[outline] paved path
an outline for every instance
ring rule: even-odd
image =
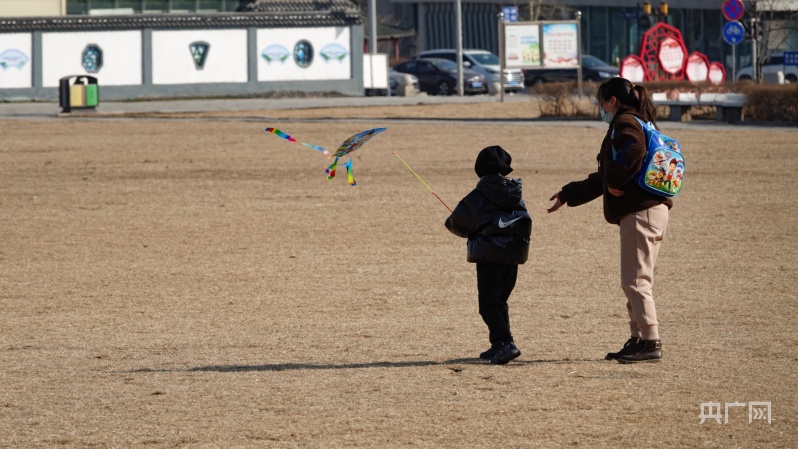
[[[458,104],[493,103],[500,101],[500,97],[484,95],[459,97],[460,96],[433,96],[421,95],[414,97],[330,97],[264,99],[252,98],[228,99],[182,99],[155,101],[101,102],[96,111],[105,117],[112,114],[158,112],[169,113],[256,110],[261,111],[291,109],[336,107],[395,106],[423,104]],[[60,114],[61,110],[57,102],[0,102],[0,119],[45,120],[71,116],[68,114]],[[379,119],[383,121],[403,121],[485,123],[498,123],[513,125],[572,126],[606,127],[600,120],[546,119],[513,120],[437,119],[423,120],[412,117],[401,119]],[[690,122],[661,122],[663,129],[680,129],[696,127],[711,129],[737,130],[754,128],[797,132],[798,127],[780,124],[745,123],[736,125],[703,120]],[[505,94],[504,102],[523,102],[530,101],[530,96],[526,94]],[[82,119],[87,118],[87,113],[74,115]],[[307,119],[310,120],[323,121],[331,119]],[[362,120],[370,120],[367,116]]]
[[[145,112],[163,112],[167,113],[186,112],[297,109],[306,108],[335,107],[386,106],[414,105],[419,104],[483,103],[500,102],[499,96],[472,96],[460,97],[454,96],[446,97],[421,95],[414,97],[356,97],[259,99],[255,98],[239,99],[205,99],[153,101],[101,102],[96,111],[105,114]],[[58,117],[61,110],[57,102],[9,102],[0,104],[0,118],[33,118]],[[530,97],[526,95],[505,95],[505,102],[529,101]]]

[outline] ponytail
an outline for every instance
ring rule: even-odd
[[[647,90],[641,85],[636,85],[632,88],[636,94],[638,101],[639,106],[638,111],[649,118],[653,122],[657,119],[657,111],[656,107],[648,94]]]

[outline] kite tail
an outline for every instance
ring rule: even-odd
[[[271,127],[264,130],[266,132],[272,133],[282,138],[291,142],[296,142],[298,143],[294,138],[278,129]]]
[[[339,157],[335,157],[334,162],[326,169],[326,172],[328,176],[328,180],[334,179]]]
[[[348,182],[350,186],[356,186],[357,184],[354,179],[352,171],[352,160],[350,157],[350,160],[346,163],[344,165],[346,168],[347,172],[347,176]]]

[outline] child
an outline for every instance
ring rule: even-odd
[[[467,247],[467,261],[476,264],[478,290],[479,312],[489,330],[490,349],[480,354],[480,358],[489,360],[494,364],[505,364],[521,355],[515,344],[510,330],[508,300],[516,282],[518,265],[527,262],[532,223],[522,198],[521,180],[506,177],[511,171],[511,156],[499,146],[491,146],[482,150],[476,159],[475,170],[480,179],[475,187],[456,207],[450,217],[446,219],[445,226],[455,235],[468,238]]]

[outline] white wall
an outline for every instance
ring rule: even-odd
[[[152,33],[153,73],[153,84],[180,84],[226,82],[248,82],[247,45],[247,30],[188,30],[186,31],[156,31]],[[189,47],[194,41],[202,41],[210,44],[203,70],[197,69]]]
[[[99,86],[124,85],[142,85],[142,38],[141,31],[109,31],[107,32],[84,32],[42,33],[42,51],[43,55],[42,64],[43,86],[48,87],[58,86],[58,82],[61,77],[74,75],[89,75],[97,77]],[[88,44],[95,44],[103,50],[103,65],[97,73],[90,73],[85,70],[82,64],[82,54]]]
[[[11,34],[0,34],[0,88],[28,88],[32,87],[32,34],[28,33],[13,33]]]
[[[336,27],[332,28],[305,28],[259,29],[257,33],[258,81],[307,80],[321,80],[348,79],[352,78],[351,63],[350,29],[346,27]],[[314,55],[310,66],[304,68],[299,66],[294,59],[293,53],[295,45],[301,40],[305,40],[311,43]],[[323,53],[329,56],[343,56],[339,59],[335,57],[325,60]],[[272,56],[270,61],[263,57],[265,51]],[[282,51],[288,54],[284,59],[277,57]]]

